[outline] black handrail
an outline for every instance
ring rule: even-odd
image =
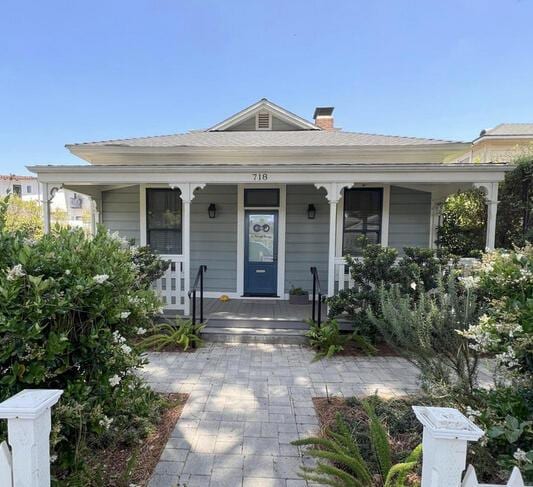
[[[193,285],[191,289],[188,293],[188,296],[191,301],[192,307],[192,324],[195,325],[196,323],[196,293],[199,286],[200,289],[200,323],[203,323],[204,319],[203,306],[203,296],[204,292],[203,288],[204,278],[204,274],[207,270],[207,265],[200,265]]]
[[[322,297],[322,293],[319,276],[317,268],[313,266],[309,269],[313,277],[312,305],[312,321],[317,323],[320,327],[321,321],[321,313]],[[314,312],[317,307],[317,313]]]

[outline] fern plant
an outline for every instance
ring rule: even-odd
[[[309,322],[310,328],[306,335],[309,340],[310,346],[317,351],[316,358],[314,359],[329,358],[343,350],[343,346],[349,338],[349,336],[343,336],[340,332],[339,326],[337,320],[327,320],[320,325],[312,321]]]
[[[371,471],[370,462],[362,456],[358,443],[347,424],[338,412],[335,431],[330,429],[326,431],[325,437],[313,437],[294,441],[292,444],[298,446],[309,446],[307,454],[317,459],[315,467],[301,467],[300,476],[305,480],[335,487],[369,487],[379,485],[385,487],[397,487],[414,486],[413,482],[407,483],[407,476],[416,469],[422,454],[422,445],[417,446],[408,456],[404,462],[392,465],[392,454],[386,430],[379,420],[372,402],[368,399],[361,402],[368,417],[369,436],[371,447],[380,470],[376,472]]]
[[[175,324],[163,323],[154,326],[154,333],[141,341],[140,348],[146,350],[154,350],[159,351],[166,347],[173,346],[179,346],[185,351],[190,347],[196,348],[197,346],[201,346],[202,342],[200,335],[205,325],[193,324],[191,320],[184,320],[178,317]]]

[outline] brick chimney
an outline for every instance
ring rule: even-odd
[[[330,131],[335,130],[334,125],[334,119],[332,115],[334,107],[317,107],[314,112],[313,118],[314,118],[315,125],[319,127],[324,130]]]

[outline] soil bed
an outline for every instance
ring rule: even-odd
[[[162,452],[180,416],[184,406],[188,398],[188,394],[171,393],[163,395],[169,402],[169,407],[162,414],[160,420],[151,434],[143,440],[141,445],[115,446],[96,452],[90,462],[99,473],[103,485],[111,487],[127,487],[131,485],[138,487],[146,486],[158,462]]]

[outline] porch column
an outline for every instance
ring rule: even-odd
[[[496,219],[497,215],[498,195],[498,182],[494,183],[485,183],[475,184],[476,187],[482,187],[486,193],[487,212],[486,235],[486,250],[493,250],[495,247]]]
[[[50,233],[50,204],[49,183],[40,183],[41,194],[42,202],[43,228],[44,235]]]
[[[343,189],[347,187],[352,187],[354,183],[316,183],[315,186],[319,190],[322,186],[327,192],[326,198],[328,199],[330,209],[329,232],[328,261],[328,296],[333,296],[335,293],[335,262],[336,254],[337,206],[342,194]]]
[[[188,293],[190,289],[191,282],[190,267],[190,209],[191,203],[194,198],[194,192],[196,189],[205,187],[205,183],[200,184],[196,183],[168,183],[171,188],[178,188],[180,191],[180,197],[182,201],[182,253],[183,257],[184,293],[184,315],[190,315],[190,302],[188,297]]]

